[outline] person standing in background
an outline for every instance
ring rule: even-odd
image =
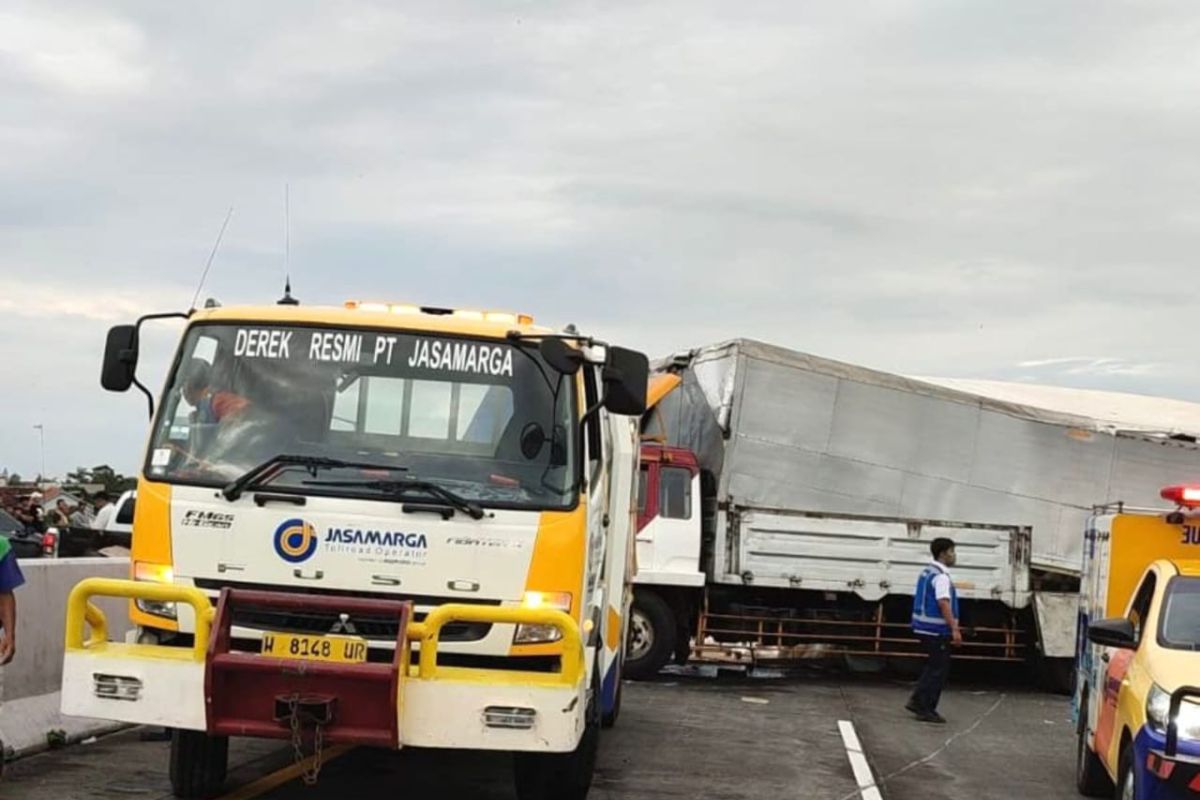
[[[942,724],[947,721],[936,710],[948,675],[952,645],[956,647],[962,645],[957,594],[948,570],[956,564],[955,542],[947,538],[936,538],[931,544],[930,548],[933,559],[921,573],[915,590],[911,626],[927,656],[926,664],[916,688],[905,707],[921,721]]]
[[[111,498],[106,492],[100,492],[95,496],[96,512],[91,523],[91,527],[95,530],[105,530],[109,523],[110,523],[115,512],[115,508],[112,503]]]
[[[68,518],[69,526],[75,528],[90,528],[92,520],[85,505],[82,502],[71,510]]]
[[[39,492],[34,492],[30,497],[27,507],[25,520],[27,528],[33,533],[42,534],[46,533],[46,517],[45,512],[42,506],[43,495]]]
[[[47,515],[47,525],[55,527],[67,527],[69,524],[69,518],[71,510],[65,499],[59,498],[54,507]]]

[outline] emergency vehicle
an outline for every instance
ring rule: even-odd
[[[1200,512],[1200,486],[1174,486],[1161,490],[1162,497],[1177,504],[1175,510],[1143,510],[1120,506],[1101,508],[1090,518],[1086,534],[1077,654],[1077,785],[1084,796],[1114,796],[1142,800],[1200,797]]]
[[[275,306],[197,309],[186,314],[152,315],[109,331],[101,385],[117,392],[136,386],[150,399],[152,427],[139,484],[132,547],[132,580],[85,579],[69,597],[62,699],[67,714],[172,728],[170,775],[176,797],[204,797],[218,793],[226,776],[228,736],[290,739],[315,779],[322,748],[332,743],[512,751],[518,798],[585,798],[590,784],[600,727],[616,721],[629,604],[638,458],[638,418],[645,408],[648,371],[646,356],[577,333],[537,327],[524,315],[362,302],[307,308],[287,299]],[[183,316],[187,323],[158,408],[136,376],[141,325],[163,316]],[[129,597],[136,632],[128,642],[109,641],[104,617],[91,597]]]

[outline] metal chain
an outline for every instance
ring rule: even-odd
[[[299,695],[293,693],[288,702],[290,730],[295,762],[298,766],[306,760],[303,748],[303,736],[299,716]],[[322,766],[323,752],[323,732],[321,724],[316,724],[314,734],[314,753],[312,757],[312,764],[302,772],[301,776],[305,786],[314,786],[318,781]]]
[[[310,786],[314,786],[318,781],[322,767],[323,749],[323,730],[321,724],[315,725],[314,740],[314,750],[312,766],[302,775],[305,785]]]

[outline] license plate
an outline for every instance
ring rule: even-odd
[[[361,663],[367,660],[367,642],[361,638],[340,636],[326,636],[279,633],[268,633],[263,635],[261,651],[262,655],[279,658],[344,663]]]

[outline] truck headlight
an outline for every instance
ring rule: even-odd
[[[1164,735],[1168,728],[1171,695],[1156,684],[1153,684],[1147,698],[1146,709],[1147,720],[1153,730]],[[1185,699],[1181,705],[1176,723],[1178,734],[1181,739],[1200,741],[1200,705]]]
[[[565,592],[548,592],[528,591],[523,595],[522,608],[554,608],[569,613],[571,609],[572,597],[571,593]],[[523,624],[518,626],[514,638],[514,644],[532,644],[547,643],[559,641],[562,637],[561,631],[553,625],[531,625]]]
[[[170,565],[147,562],[134,562],[134,580],[165,584],[170,584],[174,583],[173,569]],[[143,599],[137,599],[134,604],[143,613],[172,620],[177,619],[177,611],[176,604],[172,602],[165,602]]]

